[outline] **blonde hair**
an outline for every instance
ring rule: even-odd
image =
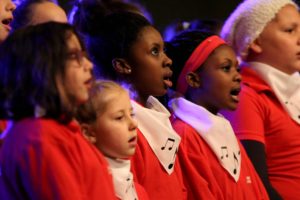
[[[81,123],[92,123],[96,121],[98,115],[106,109],[107,102],[109,101],[110,94],[119,94],[124,92],[128,93],[128,91],[120,85],[118,83],[108,80],[97,80],[92,87],[90,91],[90,96],[89,100],[78,108],[76,116],[77,120]]]

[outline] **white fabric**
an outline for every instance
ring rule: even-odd
[[[122,200],[138,200],[138,198],[134,184],[133,180],[133,176],[131,172],[130,171],[130,160],[114,159],[113,159],[106,157],[107,162],[108,161],[109,165],[112,175],[113,179],[113,183],[116,195],[116,196]]]
[[[162,165],[168,174],[171,174],[173,171],[179,144],[181,139],[179,135],[173,129],[169,119],[170,114],[166,108],[154,97],[150,96],[147,101],[147,108],[144,107],[133,101],[132,102],[135,111],[136,117],[138,124],[138,128],[142,133],[146,139],[151,148]]]
[[[221,31],[221,36],[229,45],[233,47],[238,56],[245,58],[248,53],[248,48],[251,43],[261,34],[265,26],[274,18],[281,8],[288,4],[294,5],[297,9],[298,8],[296,4],[291,0],[244,0],[231,14],[224,24]]]
[[[300,124],[300,74],[297,72],[291,75],[284,73],[280,71],[275,68],[265,64],[256,62],[250,62],[249,67],[256,71],[259,75],[272,89],[276,95],[282,105],[289,115],[296,123]]]
[[[180,98],[176,98],[170,101],[169,105],[172,109],[176,117],[180,118],[182,120],[194,128],[210,147],[217,157],[220,163],[224,168],[233,178],[237,182],[239,178],[241,165],[241,158],[239,145],[236,137],[232,128],[230,124],[224,117],[212,114],[208,110],[185,99],[181,97]]]

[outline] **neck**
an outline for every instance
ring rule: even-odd
[[[145,107],[146,105],[146,103],[149,97],[149,95],[145,95],[139,94],[135,100],[143,106]]]

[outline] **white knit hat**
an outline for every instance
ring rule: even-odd
[[[298,6],[291,0],[244,0],[231,14],[224,24],[221,31],[221,36],[227,43],[233,47],[238,56],[245,58],[248,53],[248,48],[251,43],[260,35],[266,25],[274,18],[281,8],[288,4],[294,5],[298,10]]]

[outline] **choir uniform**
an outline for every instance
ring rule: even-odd
[[[74,120],[66,126],[52,119],[34,118],[27,118],[14,123],[9,129],[2,147],[0,157],[0,193],[1,199],[9,200],[12,199],[30,199],[32,200],[45,199],[86,200],[101,199],[111,200],[116,199],[113,187],[112,178],[108,171],[108,165],[103,155],[91,144],[81,134],[79,125]]]

